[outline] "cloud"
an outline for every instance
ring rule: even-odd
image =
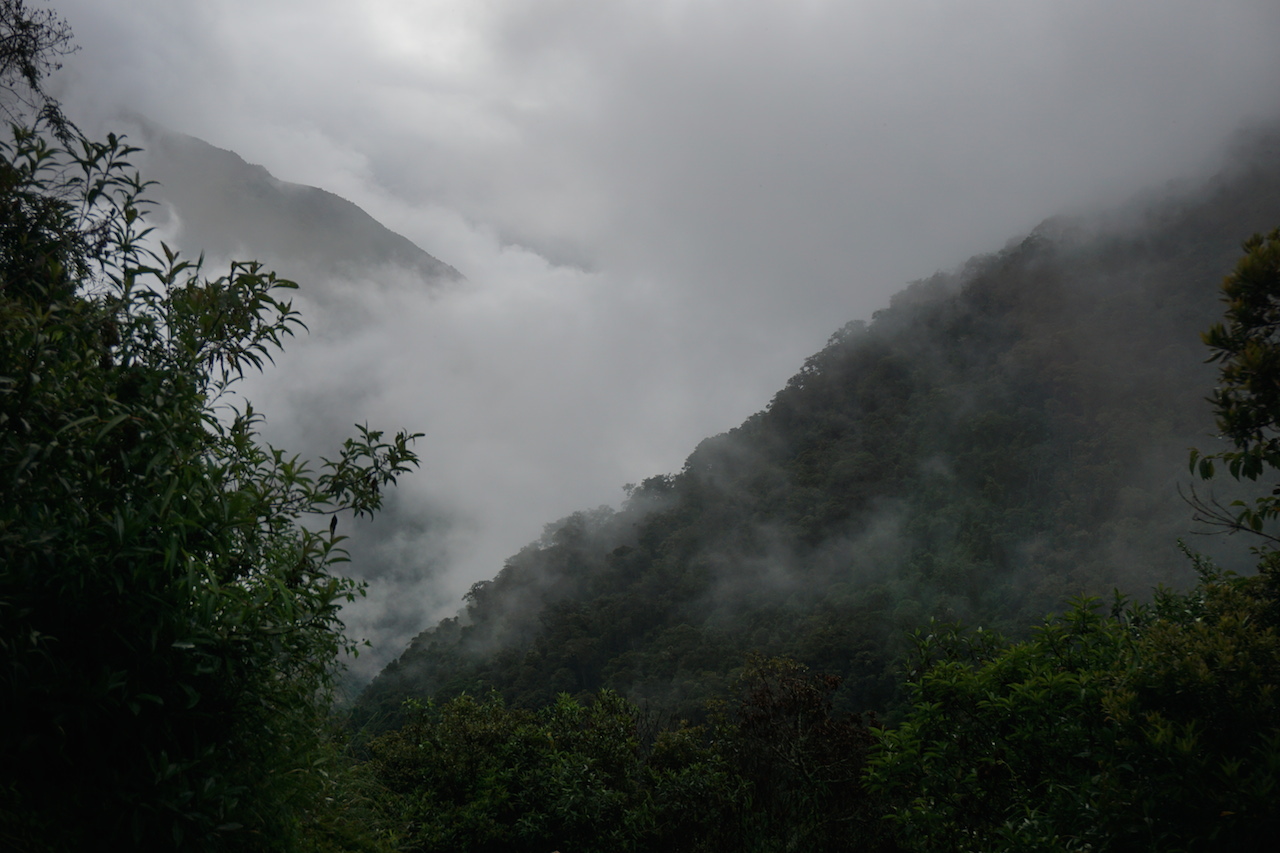
[[[395,511],[404,543],[378,557],[394,585],[375,588],[373,604],[400,607],[379,655],[394,654],[419,600],[423,626],[553,519],[619,496],[621,484],[678,467],[700,438],[734,425],[767,399],[845,320],[870,317],[902,284],[998,246],[1056,212],[1110,204],[1149,184],[1207,168],[1237,125],[1278,111],[1280,7],[1270,0],[1045,0],[798,2],[794,0],[493,0],[341,2],[334,0],[210,0],[197,4],[147,0],[58,0],[84,50],[67,61],[62,95],[78,116],[106,118],[125,107],[239,153],[283,179],[316,185],[344,196],[466,275],[466,285],[435,297],[406,287],[345,286],[364,314],[357,320],[313,301],[312,333],[252,388],[282,443],[317,443],[353,419],[425,430],[423,473],[406,480]],[[424,581],[409,579],[413,542],[421,542]],[[415,540],[406,518],[433,517]],[[371,605],[360,625],[378,622]]]

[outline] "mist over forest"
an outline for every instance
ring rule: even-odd
[[[285,276],[304,284],[298,300],[310,329],[244,391],[265,414],[273,442],[321,456],[356,421],[423,430],[424,476],[406,479],[366,538],[372,551],[349,568],[378,582],[348,614],[352,632],[374,644],[353,666],[367,679],[425,625],[454,614],[470,585],[491,576],[550,520],[624,498],[621,485],[678,469],[701,438],[729,430],[762,406],[844,321],[869,318],[901,287],[1028,232],[1048,215],[1114,208],[1134,193],[1172,179],[1201,180],[1213,171],[1233,130],[1275,113],[1277,7],[1269,3],[1179,4],[1153,21],[1144,3],[946,4],[791,4],[778,2],[604,5],[568,1],[537,11],[522,3],[310,4],[305,14],[241,0],[159,10],[146,0],[104,4],[71,0],[61,4],[81,47],[52,83],[85,127],[136,131],[122,112],[207,141],[282,180],[345,198],[465,277],[450,289],[436,292],[328,231],[329,255],[236,207],[217,222],[188,209],[249,185],[198,171],[156,167],[178,197],[156,223],[191,253],[229,251],[229,221]],[[245,208],[258,211],[267,195],[249,193]],[[340,247],[354,262],[329,263]]]
[[[691,709],[728,679],[748,651],[769,650],[845,676],[858,647],[880,688],[868,687],[882,711],[892,700],[896,638],[930,618],[958,619],[1018,630],[1077,595],[1186,583],[1192,574],[1176,543],[1190,535],[1195,548],[1230,555],[1217,541],[1193,534],[1181,461],[1189,448],[1213,441],[1205,393],[1213,378],[1197,338],[1219,309],[1212,282],[1228,266],[1241,238],[1274,218],[1274,128],[1259,126],[1238,132],[1211,180],[1166,183],[1108,211],[1053,217],[1000,249],[910,285],[866,320],[850,320],[761,411],[733,430],[702,442],[679,470],[640,470],[617,501],[545,524],[543,535],[517,554],[498,557],[490,540],[464,594],[441,580],[495,531],[472,526],[450,487],[483,471],[468,458],[451,471],[430,470],[425,490],[400,499],[372,527],[352,526],[353,575],[372,581],[368,596],[346,610],[351,635],[376,643],[353,662],[352,689],[399,656],[371,692],[388,708],[405,695],[501,687],[512,698],[516,679],[538,685],[525,702],[607,686],[639,699]],[[362,409],[386,410],[388,386],[405,395],[428,380],[417,366],[383,364],[391,314],[420,319],[471,287],[464,274],[430,256],[334,195],[282,182],[234,155],[135,117],[132,127],[157,186],[159,236],[214,263],[248,255],[299,271],[299,301],[315,332],[283,355],[272,380],[245,393],[274,403],[267,428],[313,456],[324,453]],[[495,660],[538,639],[552,648],[594,650],[553,654],[530,673],[494,672]],[[476,394],[538,395],[520,374]],[[445,378],[447,400],[485,373],[462,369]],[[857,623],[861,632],[804,652],[837,624]],[[662,665],[626,663],[668,643],[681,638]],[[328,376],[367,375],[362,387],[334,384]],[[621,589],[614,562],[630,553]],[[596,650],[605,627],[616,636],[606,651]],[[623,629],[642,611],[649,621]],[[252,206],[248,219],[227,213]]]
[[[612,688],[635,701],[690,714],[732,680],[750,651],[789,658],[843,678],[847,708],[893,713],[904,637],[930,620],[980,625],[1017,635],[1074,597],[1187,586],[1195,574],[1178,541],[1244,570],[1250,555],[1192,521],[1189,447],[1214,453],[1213,417],[1205,398],[1216,374],[1198,337],[1222,310],[1214,282],[1238,252],[1239,235],[1257,232],[1280,215],[1280,136],[1270,126],[1238,134],[1230,161],[1206,184],[1144,195],[1115,211],[1091,217],[1054,217],[1002,249],[906,287],[868,322],[853,321],[838,330],[769,403],[737,428],[701,442],[678,472],[658,473],[632,486],[622,508],[586,509],[547,526],[543,536],[509,559],[500,573],[470,589],[463,614],[422,632],[369,689],[362,700],[391,715],[403,697],[498,690],[513,703],[536,708],[556,696]]]
[[[0,110],[14,123],[0,142],[0,751],[0,848],[393,851],[899,851],[1270,850],[1280,817],[1280,278],[1280,8],[1271,2],[1095,2],[592,2],[204,2],[0,0]]]

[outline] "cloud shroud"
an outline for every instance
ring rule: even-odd
[[[65,98],[82,115],[127,107],[241,153],[284,179],[315,184],[347,197],[468,276],[464,287],[432,297],[405,283],[333,282],[301,262],[284,273],[312,282],[311,335],[251,389],[282,444],[317,444],[353,420],[426,430],[423,473],[405,481],[397,518],[427,510],[453,523],[420,539],[438,574],[405,594],[399,585],[373,593],[408,610],[424,586],[449,608],[469,582],[489,576],[546,521],[617,496],[619,484],[676,468],[701,437],[731,427],[763,403],[844,320],[871,315],[901,284],[1000,245],[1053,212],[1111,203],[1144,185],[1203,168],[1239,122],[1275,113],[1280,6],[1260,0],[1142,2],[1138,0],[921,2],[546,2],[205,2],[60,0],[85,50],[67,62]]]

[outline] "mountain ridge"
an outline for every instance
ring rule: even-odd
[[[1214,379],[1197,335],[1219,315],[1217,284],[1232,265],[1241,240],[1280,221],[1280,137],[1274,129],[1243,139],[1228,167],[1196,190],[1148,197],[1104,221],[1050,218],[1020,241],[905,288],[867,323],[848,323],[761,410],[732,431],[703,440],[677,474],[655,476],[633,488],[624,507],[580,512],[547,526],[544,536],[512,557],[495,578],[474,585],[459,616],[426,630],[367,688],[357,707],[357,720],[395,720],[400,699],[496,690],[517,706],[540,707],[560,692],[583,694],[607,686],[636,701],[696,716],[699,703],[730,681],[748,652],[786,655],[845,679],[842,701],[852,708],[891,712],[898,702],[896,665],[909,631],[934,619],[962,619],[1017,633],[1075,595],[1189,582],[1193,573],[1175,545],[1190,529],[1190,511],[1179,495],[1189,446],[1208,443],[1212,420],[1204,398]]]
[[[251,164],[234,152],[166,128],[140,115],[131,115],[124,122],[143,150],[141,164],[145,177],[157,183],[149,194],[170,213],[173,240],[185,252],[230,258],[259,260],[266,265],[293,268],[299,265],[337,275],[367,278],[371,269],[389,267],[407,271],[435,288],[464,278],[459,271],[388,228],[356,204],[322,188],[280,180],[261,165]]]

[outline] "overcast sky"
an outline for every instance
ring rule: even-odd
[[[372,660],[393,656],[408,636],[457,607],[462,592],[561,515],[621,499],[621,484],[676,470],[701,438],[730,428],[758,409],[845,320],[866,319],[907,282],[1000,247],[1050,215],[1115,204],[1137,190],[1208,170],[1234,128],[1280,114],[1280,2],[1264,0],[565,0],[57,0],[82,46],[59,78],[64,100],[81,117],[129,109],[243,155],[283,179],[317,185],[346,197],[467,276],[466,286],[436,298],[394,287],[364,301],[365,321],[344,325],[320,311],[299,356],[252,388],[284,441],[315,424],[318,400],[332,418],[422,429],[424,470],[406,483],[379,559],[399,562],[352,621],[380,645]],[[411,521],[429,516],[453,522],[425,529]]]

